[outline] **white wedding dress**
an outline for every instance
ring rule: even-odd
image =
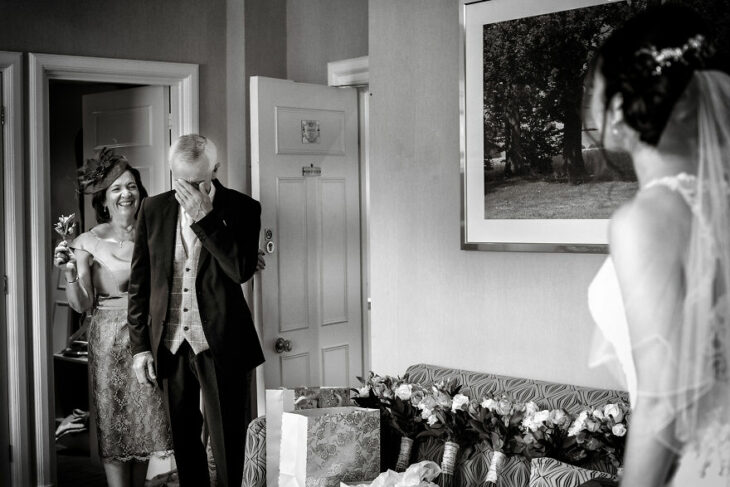
[[[641,353],[643,344],[633,344],[626,316],[625,307],[612,258],[607,257],[588,289],[588,300],[589,308],[600,333],[596,333],[592,345],[590,366],[603,365],[609,367],[624,384],[628,391],[631,403],[635,404],[639,391],[633,354]],[[699,421],[697,438],[688,444],[679,452],[680,463],[670,485],[677,487],[727,487],[730,483],[730,417],[721,417],[720,410],[703,411]],[[679,193],[693,212],[698,209],[697,192],[697,180],[695,176],[683,173],[655,180],[646,185],[643,189],[658,185],[664,186]],[[671,351],[671,344],[665,343],[665,337],[656,334],[643,339],[642,343],[651,342],[651,346],[660,345]],[[671,361],[671,352],[666,358]]]

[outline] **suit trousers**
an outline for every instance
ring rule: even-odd
[[[249,392],[251,374],[229,374],[216,365],[210,350],[195,354],[186,340],[174,355],[165,347],[161,345],[158,357],[167,410],[170,420],[175,457],[181,487],[206,487],[210,485],[206,448],[202,441],[204,423],[209,436],[215,462],[217,485],[226,487],[231,486],[239,487],[242,483],[245,437],[245,432],[250,416]],[[200,394],[202,390],[204,416],[200,409]]]

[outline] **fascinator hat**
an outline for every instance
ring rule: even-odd
[[[125,157],[114,153],[112,149],[105,147],[100,150],[96,159],[92,158],[86,160],[84,165],[79,171],[79,183],[81,192],[85,194],[93,194],[99,191],[107,188],[130,167],[129,163]]]

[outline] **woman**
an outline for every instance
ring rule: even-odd
[[[81,190],[91,196],[98,225],[77,237],[70,245],[63,241],[54,250],[54,264],[64,272],[67,283],[66,292],[70,306],[78,312],[92,312],[88,333],[89,353],[89,371],[96,416],[100,455],[103,460],[109,486],[144,486],[149,456],[169,454],[172,446],[168,424],[159,388],[140,386],[133,373],[127,326],[127,293],[137,214],[141,201],[147,194],[141,183],[139,171],[131,167],[123,156],[114,155],[111,150],[102,149],[97,160],[88,160],[79,179]]]
[[[613,33],[597,53],[589,110],[606,149],[629,152],[641,187],[634,198],[615,212],[610,223],[610,255],[588,290],[591,311],[608,344],[597,342],[593,357],[595,364],[617,357],[625,375],[633,408],[621,486],[705,485],[730,486],[730,399],[727,368],[730,344],[730,220],[728,192],[730,173],[730,79],[726,74],[709,69],[713,52],[704,24],[691,9],[667,4],[642,12]]]

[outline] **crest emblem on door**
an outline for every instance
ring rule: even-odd
[[[302,144],[318,144],[320,141],[320,124],[318,120],[302,120],[301,124]]]

